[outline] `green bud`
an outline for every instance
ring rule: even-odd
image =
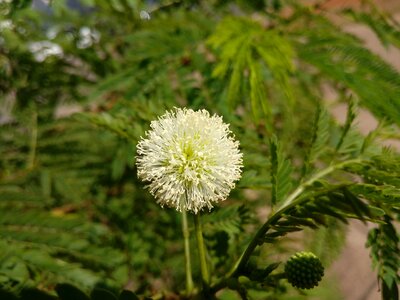
[[[318,285],[322,278],[324,274],[324,268],[321,262],[317,256],[310,252],[298,252],[291,256],[287,262],[285,266],[285,273],[288,280],[291,285],[298,288],[303,289],[311,289]]]

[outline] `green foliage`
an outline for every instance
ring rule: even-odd
[[[390,218],[386,217],[385,219],[386,223],[379,225],[380,226],[369,231],[367,246],[371,248],[371,255],[374,267],[378,270],[378,277],[381,282],[382,293],[383,299],[398,299],[399,295],[398,286],[397,284],[399,280],[400,252],[400,243],[399,236],[394,227]]]
[[[315,162],[320,154],[323,152],[329,138],[329,124],[330,120],[328,112],[320,106],[318,107],[313,125],[312,132],[312,137],[310,149],[304,163],[304,169],[303,173],[307,174],[311,164]]]
[[[98,287],[94,288],[91,292],[89,297],[85,292],[74,286],[69,284],[58,284],[55,288],[57,295],[58,296],[54,296],[43,292],[37,289],[30,289],[26,288],[21,291],[20,298],[10,293],[0,290],[0,294],[2,297],[2,299],[11,300],[26,300],[30,299],[41,300],[138,300],[139,298],[136,294],[128,290],[123,290],[118,296],[111,290]]]
[[[81,0],[81,11],[72,9],[66,1],[52,1],[51,14],[32,8],[31,1],[13,1],[0,4],[0,228],[0,298],[20,299],[132,299],[213,298],[218,291],[222,299],[327,299],[334,285],[323,283],[315,292],[300,294],[284,281],[282,260],[294,247],[314,251],[325,264],[333,263],[344,244],[348,219],[374,223],[367,241],[385,299],[396,299],[398,293],[399,239],[396,229],[400,208],[400,158],[397,150],[382,147],[387,139],[400,140],[400,73],[365,47],[360,39],[336,26],[320,10],[291,1],[179,1]],[[180,215],[171,210],[159,208],[135,176],[135,145],[156,118],[175,106],[207,109],[222,116],[239,141],[244,160],[243,177],[228,199],[210,212],[202,213],[208,267],[213,281],[203,292],[198,284],[190,296],[184,289],[185,268]],[[390,16],[369,4],[361,11],[349,10],[338,14],[369,26],[385,46],[399,47],[399,26]],[[358,105],[373,113],[379,122],[379,126],[365,137],[359,132],[355,123]],[[337,124],[324,100],[326,87],[334,90],[336,97],[331,104],[348,103],[347,117],[343,127]],[[43,56],[42,50],[33,50],[46,41],[60,47],[57,54]],[[194,251],[192,255],[194,282],[201,282],[199,265]],[[189,224],[191,249],[195,247],[193,226]],[[125,287],[136,292],[115,293]]]
[[[213,232],[224,231],[231,236],[236,235],[242,231],[244,226],[249,222],[250,218],[248,209],[244,206],[230,206],[222,209],[217,209],[213,212],[209,214],[204,216],[204,229],[208,232]]]
[[[327,225],[324,227],[320,227],[316,230],[310,232],[306,232],[306,234],[311,234],[312,236],[306,247],[316,254],[322,262],[325,267],[327,267],[333,263],[337,259],[341,252],[346,241],[345,238],[346,238],[345,231],[346,228],[341,222],[334,218],[328,218],[326,221]]]
[[[353,101],[350,101],[348,108],[347,115],[343,130],[342,131],[339,142],[338,142],[335,150],[341,152],[342,152],[341,149],[345,145],[349,143],[348,141],[346,144],[346,141],[350,135],[350,130],[356,117],[355,104]]]
[[[302,40],[298,40],[295,44],[299,57],[306,62],[315,66],[321,73],[355,93],[366,107],[379,118],[387,117],[390,121],[399,125],[400,102],[397,96],[400,88],[400,77],[398,72],[386,63],[379,57],[363,47],[358,40],[348,34],[340,33],[339,29],[328,21],[319,16],[313,24],[319,28],[317,28],[312,25],[296,34],[301,34]],[[306,13],[307,18],[314,16]],[[386,99],[383,101],[376,101],[376,99]]]
[[[238,243],[242,243],[241,236],[244,231],[244,227],[251,222],[251,217],[248,208],[242,205],[238,206],[234,206],[234,205],[214,210],[211,214],[204,215],[203,221],[204,225],[203,225],[206,241],[211,254],[215,257],[215,267],[222,273],[226,273],[226,263],[230,256],[235,255]]]
[[[400,46],[400,27],[393,18],[389,15],[379,10],[376,6],[371,3],[368,3],[369,8],[373,13],[360,12],[349,9],[350,10],[346,10],[346,14],[351,17],[355,21],[366,25],[373,30],[384,46],[387,47],[392,44],[398,47]]]
[[[217,51],[220,58],[218,63],[213,70],[213,77],[220,78],[229,78],[226,99],[230,106],[234,106],[246,99],[247,91],[249,91],[251,107],[256,120],[263,118],[264,120],[271,117],[271,105],[268,95],[266,77],[274,80],[279,87],[286,93],[285,95],[291,100],[291,91],[289,83],[289,76],[293,69],[292,59],[293,55],[293,50],[287,40],[274,30],[266,30],[257,22],[243,18],[234,18],[230,17],[225,19],[219,24],[214,33],[208,40],[208,44]]]
[[[282,201],[285,197],[291,188],[291,174],[292,168],[289,160],[285,159],[280,146],[275,136],[270,143],[271,167],[271,178],[272,188],[271,190],[272,194],[271,199],[273,205]]]
[[[111,246],[110,231],[104,226],[86,221],[76,214],[64,212],[62,207],[44,213],[44,203],[42,198],[19,191],[1,192],[1,206],[0,211],[2,215],[0,226],[1,245],[0,262],[1,285],[12,290],[18,290],[21,286],[49,285],[62,281],[77,284],[82,287],[91,287],[103,280],[105,274],[110,274],[127,259],[124,254]]]

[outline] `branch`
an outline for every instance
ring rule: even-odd
[[[362,162],[362,159],[352,159],[332,165],[317,173],[308,180],[302,183],[289,195],[284,203],[279,207],[275,213],[273,213],[257,232],[241,256],[224,279],[214,285],[211,289],[214,293],[215,292],[227,286],[229,278],[238,277],[257,246],[262,244],[264,236],[268,231],[281,217],[286,212],[293,207],[308,200],[308,197],[300,198],[299,197],[303,192],[315,182],[336,170],[341,169],[347,165]]]

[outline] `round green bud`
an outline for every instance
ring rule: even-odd
[[[318,285],[322,278],[324,274],[324,268],[321,262],[317,256],[310,252],[298,252],[291,256],[287,262],[285,266],[285,273],[288,280],[291,285],[298,288],[303,289],[311,289]]]

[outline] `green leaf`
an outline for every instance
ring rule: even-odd
[[[383,206],[400,207],[400,191],[396,188],[392,186],[383,185],[365,184],[357,184],[350,188],[354,193],[360,195],[376,205]]]
[[[293,61],[293,50],[287,39],[279,32],[272,29],[266,30],[257,22],[244,18],[227,17],[221,21],[217,28],[207,41],[210,46],[216,51],[219,58],[212,75],[222,80],[228,78],[227,100],[230,106],[236,106],[248,98],[245,92],[249,91],[250,99],[250,105],[254,118],[258,122],[262,117],[268,128],[271,128],[272,121],[271,114],[272,110],[271,105],[267,100],[267,82],[273,80],[280,88],[287,101],[291,104],[293,103],[292,89],[290,83],[290,75],[294,68]]]
[[[351,128],[356,117],[356,106],[355,102],[351,99],[350,98],[349,102],[346,120],[344,125],[340,139],[336,146],[336,151],[339,152],[340,152],[340,148],[341,148],[344,142],[344,140],[348,134]]]
[[[366,25],[373,30],[384,46],[387,47],[392,44],[400,48],[400,29],[398,23],[395,22],[389,14],[385,14],[379,11],[379,9],[370,2],[366,2],[370,7],[374,13],[367,13],[350,9],[346,10],[345,13],[349,16],[355,21]]]
[[[398,299],[398,289],[397,285],[400,281],[399,271],[400,269],[400,240],[395,228],[392,223],[392,221],[388,215],[383,218],[386,223],[380,225],[369,232],[367,241],[367,245],[370,249],[373,265],[378,271],[378,275],[381,282],[381,291],[383,299]]]
[[[399,298],[399,293],[397,284],[393,283],[389,286],[386,281],[385,279],[382,283],[382,289],[381,294],[382,292],[382,299],[387,300],[398,300]]]
[[[32,0],[14,0],[10,3],[12,3],[13,10],[23,9],[31,5]]]
[[[307,174],[310,168],[310,164],[314,163],[318,158],[319,156],[324,150],[328,141],[329,137],[330,118],[328,113],[326,109],[321,106],[317,106],[317,110],[313,124],[312,131],[312,138],[310,148],[307,155],[304,164],[303,176]]]
[[[129,143],[123,142],[121,142],[118,148],[114,159],[111,166],[111,175],[112,179],[116,181],[120,179],[123,175],[128,165],[128,161],[129,157],[128,156],[130,153],[130,149],[133,146]]]
[[[231,206],[218,209],[214,209],[211,214],[204,215],[203,220],[204,231],[207,232],[214,233],[220,231],[225,231],[229,236],[234,235],[239,233],[243,231],[243,226],[249,222],[250,218],[248,209],[244,206],[239,206]]]
[[[284,217],[284,220],[279,221],[277,224],[277,226],[286,226],[290,225],[295,226],[300,226],[309,227],[312,229],[317,229],[318,227],[318,225],[314,222],[313,218],[304,218],[287,215],[287,216]]]
[[[378,56],[364,47],[356,37],[349,34],[341,33],[339,29],[331,23],[322,17],[319,17],[312,27],[310,24],[305,33],[303,29],[300,33],[302,37],[301,42],[297,43],[297,52],[301,60],[313,65],[319,69],[321,75],[343,85],[355,93],[360,98],[360,104],[366,107],[379,119],[385,118],[398,125],[400,124],[400,100],[398,96],[400,91],[400,73]],[[381,99],[381,101],[376,101],[376,99]]]
[[[270,274],[276,269],[278,268],[281,263],[279,262],[277,263],[272,263],[263,269],[255,269],[248,265],[247,268],[248,268],[247,272],[249,273],[249,278],[253,281],[263,282],[268,276]]]
[[[292,186],[291,179],[292,167],[290,161],[286,159],[284,155],[280,145],[275,136],[270,141],[271,165],[271,178],[272,188],[271,193],[272,205],[276,204],[282,201],[290,190]]]
[[[316,231],[311,232],[307,231],[310,240],[307,244],[307,248],[312,252],[317,255],[322,262],[325,267],[333,263],[340,254],[344,246],[346,241],[345,226],[339,222],[335,219],[332,218],[327,220],[327,226],[318,228]]]
[[[271,117],[271,113],[269,105],[267,105],[267,96],[265,91],[266,87],[263,81],[261,74],[260,65],[255,62],[251,57],[248,57],[248,65],[250,73],[249,84],[250,82],[250,98],[252,110],[257,121],[260,117],[259,112],[259,108],[263,109],[264,114],[263,115],[270,119]]]

